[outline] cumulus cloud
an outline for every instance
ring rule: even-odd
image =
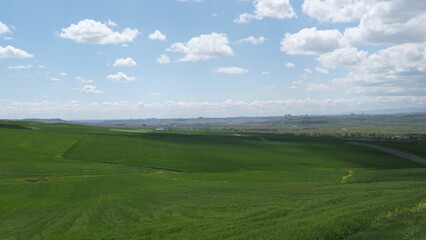
[[[317,30],[316,27],[312,28],[307,28],[303,29],[297,33],[292,34],[286,33],[284,38],[281,42],[281,51],[288,53],[286,54],[297,55],[299,54],[304,55],[316,55],[331,51],[339,47],[339,41],[343,35],[337,30]]]
[[[410,42],[422,42],[426,41],[426,29],[421,27],[426,20],[426,2],[421,0],[413,0],[408,2],[404,0],[388,0],[384,1],[374,0],[305,0],[302,6],[302,11],[311,17],[321,22],[349,22],[360,21],[359,25],[355,27],[347,28],[341,43],[347,47],[360,44],[374,44],[378,45],[385,44],[400,44]]]
[[[309,93],[321,93],[328,92],[332,91],[336,89],[334,86],[322,83],[320,84],[308,84],[306,87],[306,92]]]
[[[285,66],[289,68],[294,68],[295,66],[295,64],[291,62],[287,62],[286,64],[285,62]]]
[[[136,38],[139,33],[140,32],[136,29],[125,28],[121,33],[113,31],[110,27],[111,23],[107,24],[102,23],[91,19],[87,19],[80,21],[76,24],[72,24],[67,28],[62,28],[62,29],[58,36],[61,38],[70,39],[76,42],[81,43],[104,44],[115,44],[127,42],[132,42]]]
[[[7,25],[0,21],[0,34],[2,34],[9,33],[10,31],[9,27]]]
[[[241,39],[236,42],[241,43],[247,43],[255,45],[261,44],[261,43],[265,42],[266,39],[262,36],[258,37],[258,38],[251,36],[248,37],[243,39]]]
[[[66,76],[68,74],[65,72],[61,72],[60,75],[62,76]]]
[[[74,79],[77,81],[84,83],[92,83],[95,81],[92,79],[87,79],[80,76],[78,76]]]
[[[33,58],[33,55],[26,52],[26,51],[16,48],[12,46],[9,45],[5,47],[0,46],[0,58]]]
[[[305,85],[305,82],[302,80],[295,80],[297,81],[293,81],[289,87],[289,88],[294,89],[296,89]]]
[[[85,85],[81,88],[77,88],[74,90],[78,90],[81,93],[98,94],[102,93],[102,91],[98,90],[96,86],[95,85],[91,85],[87,84],[89,85]]]
[[[318,60],[321,64],[323,66],[330,69],[334,69],[339,66],[345,66],[349,67],[351,66],[355,66],[365,59],[367,57],[368,53],[365,51],[359,51],[357,48],[353,47],[350,47],[346,48],[341,48],[337,49],[332,52],[325,53],[321,55],[318,59]]]
[[[312,74],[313,72],[310,68],[306,68],[305,67],[304,72],[308,74]]]
[[[246,13],[241,14],[238,18],[233,21],[239,23],[246,23],[253,19],[260,20],[266,17],[281,19],[290,18],[296,17],[295,11],[288,0],[252,0],[255,8],[254,12],[250,14]]]
[[[352,22],[360,19],[364,14],[377,0],[305,0],[302,6],[302,11],[309,16],[321,22],[328,22],[337,23]]]
[[[115,67],[119,67],[117,66],[124,67],[130,67],[137,66],[137,62],[132,59],[133,58],[127,57],[129,58],[122,58],[115,60],[114,64],[112,65]]]
[[[60,81],[61,79],[54,77],[50,77],[49,80],[52,81]]]
[[[214,32],[208,35],[200,35],[199,37],[195,37],[185,43],[178,42],[171,45],[172,46],[165,51],[178,52],[186,55],[178,60],[182,62],[206,60],[214,58],[226,57],[235,55],[232,49],[229,45],[229,41],[226,34],[219,34]]]
[[[288,87],[291,89],[303,89],[305,92],[310,93],[323,93],[332,91],[337,89],[336,87],[330,84],[322,83],[308,83],[302,80],[296,80],[298,81],[293,81],[291,85]]]
[[[426,82],[423,80],[426,79],[426,43],[408,43],[394,46],[381,50],[376,53],[372,54],[360,62],[358,65],[354,66],[351,72],[347,76],[333,80],[333,83],[347,89],[349,93],[356,94],[389,95],[399,95],[403,96],[414,95],[423,95],[426,91]]]
[[[107,79],[113,81],[121,83],[135,81],[136,79],[136,77],[130,77],[125,74],[121,72],[116,73],[118,74],[111,74],[107,76]]]
[[[309,68],[304,68],[304,74],[301,76],[305,79],[306,79],[310,77],[313,73],[313,70]]]
[[[330,72],[328,70],[323,68],[317,67],[315,68],[316,72],[318,72],[323,74],[327,74]]]
[[[33,67],[33,65],[29,64],[27,65],[20,65],[8,66],[7,69],[28,69]]]
[[[247,69],[236,67],[221,67],[214,70],[216,71],[214,72],[219,73],[236,74],[241,74],[249,72]]]
[[[413,0],[408,2],[404,0],[389,0],[387,1],[380,1],[371,6],[368,10],[362,17],[359,25],[355,27],[346,29],[342,42],[347,45],[366,44],[400,44],[410,42],[422,42],[426,41],[426,28],[422,27],[426,19],[426,1],[417,1]]]
[[[165,41],[166,39],[166,35],[161,33],[159,30],[155,30],[155,32],[150,34],[149,34],[148,38],[151,40],[156,40]]]
[[[170,57],[169,57],[166,55],[163,54],[159,56],[156,60],[157,63],[161,64],[165,64],[170,63]]]
[[[333,38],[315,36],[313,29],[309,33],[302,34],[303,30],[295,34],[287,34],[282,43],[282,50],[290,54],[322,54],[316,59],[324,68],[333,69],[342,66],[349,71],[346,76],[335,79],[328,84],[315,86],[319,89],[331,86],[347,90],[347,94],[374,95],[384,96],[391,95],[400,96],[423,95],[426,90],[426,66],[426,28],[422,27],[426,19],[426,2],[418,0],[409,1],[399,0],[373,1],[359,0],[305,0],[302,9],[305,13],[321,22],[348,22],[359,21],[358,26],[346,28],[344,34],[336,33]],[[357,45],[388,45],[384,49],[370,53],[356,48]],[[322,42],[334,44],[323,44],[323,50],[317,52],[317,47]]]
[[[111,27],[117,27],[118,25],[118,24],[109,19],[106,24]]]

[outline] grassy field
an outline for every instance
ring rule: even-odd
[[[348,240],[375,239],[426,239],[426,169],[423,165],[371,149],[348,144],[339,139],[301,137],[286,135],[222,132],[181,132],[109,129],[77,125],[24,122],[0,122],[0,239],[173,239],[281,239],[297,240],[308,239]],[[386,143],[381,145],[424,156],[425,145]]]

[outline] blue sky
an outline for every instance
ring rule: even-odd
[[[368,0],[228,0],[94,1],[69,1],[47,0],[39,1],[5,0],[0,10],[0,118],[55,117],[71,119],[186,117],[274,116],[288,114],[337,114],[388,109],[426,109],[426,29],[422,26],[426,18],[426,3],[421,0]]]

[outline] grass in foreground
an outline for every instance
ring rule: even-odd
[[[12,129],[0,128],[0,239],[293,239],[390,239],[381,236],[400,236],[408,231],[413,233],[408,239],[420,239],[425,233],[424,209],[409,211],[426,201],[426,167],[394,156],[327,138],[309,138],[273,135],[244,134],[237,136],[227,133],[143,133],[135,131],[126,132],[75,125],[23,123],[39,130]],[[45,178],[49,181],[28,182],[28,178]],[[382,235],[384,230],[391,235]]]

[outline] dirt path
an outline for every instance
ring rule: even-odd
[[[412,154],[403,152],[396,150],[388,148],[370,144],[355,142],[349,142],[349,144],[357,145],[366,147],[389,153],[397,156],[411,160],[417,162],[426,164],[426,159],[420,157]]]

